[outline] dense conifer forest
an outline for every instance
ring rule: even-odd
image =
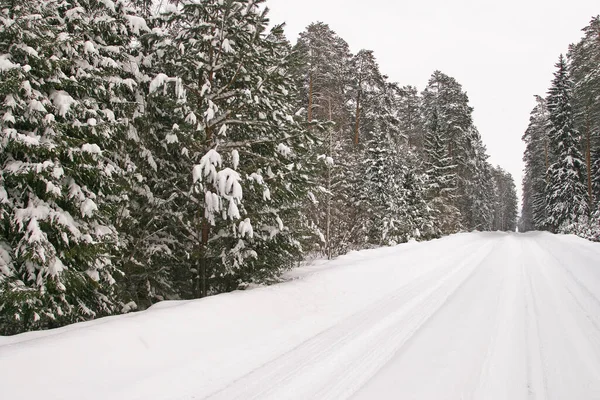
[[[264,0],[231,0],[179,1],[154,11],[146,1],[80,0],[0,0],[0,335],[51,328],[104,316],[144,309],[161,300],[197,298],[275,281],[281,273],[309,257],[333,258],[352,250],[430,239],[463,231],[516,230],[518,208],[514,178],[500,167],[491,165],[464,88],[454,78],[436,70],[422,87],[397,85],[380,70],[375,53],[366,49],[353,54],[348,43],[323,22],[310,24],[294,44],[285,39],[283,26],[271,27]],[[588,217],[598,219],[600,192],[600,138],[598,18],[585,31],[586,37],[558,62],[556,77],[546,99],[540,97],[525,138],[528,146],[522,228],[589,232]]]
[[[524,154],[525,168],[522,215],[519,223],[521,231],[540,230],[574,234],[600,242],[600,16],[595,16],[583,30],[583,37],[579,42],[570,46],[566,55],[561,55],[557,61],[555,73],[546,97],[536,95],[536,107],[531,111],[530,123],[523,137],[527,147]]]

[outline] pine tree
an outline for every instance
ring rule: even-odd
[[[178,251],[185,262],[173,272],[182,297],[204,296],[210,293],[233,289],[249,280],[270,277],[293,263],[301,252],[299,241],[300,230],[290,231],[289,226],[304,215],[299,211],[309,186],[309,164],[305,156],[312,140],[295,118],[295,79],[290,74],[293,56],[279,26],[267,33],[266,11],[261,11],[262,1],[243,0],[224,3],[216,0],[202,3],[182,2],[179,8],[171,8],[164,16],[164,28],[148,36],[148,46],[156,57],[147,61],[151,67],[148,112],[152,117],[145,129],[154,135],[154,149],[160,143],[172,152],[163,156],[168,162],[160,163],[153,183],[162,200],[173,199],[173,204],[179,204],[169,225],[172,234],[180,230]]]
[[[370,138],[369,133],[374,132],[376,129],[374,125],[377,121],[376,114],[377,103],[381,103],[386,90],[385,85],[385,77],[380,73],[379,67],[372,51],[363,49],[356,54],[352,61],[352,96],[355,106],[354,121],[354,145],[358,146],[361,141],[368,141]]]
[[[551,230],[555,232],[566,229],[568,225],[576,223],[583,217],[587,216],[588,210],[587,192],[585,184],[585,165],[578,147],[579,135],[574,126],[573,114],[571,102],[572,94],[572,83],[569,77],[565,58],[561,55],[557,64],[553,82],[548,94],[547,102],[549,113],[549,144],[557,160],[549,167],[546,199],[547,223]]]
[[[589,25],[583,29],[584,36],[579,43],[571,46],[568,56],[570,61],[569,66],[570,75],[574,83],[573,88],[573,109],[575,126],[582,135],[582,146],[585,156],[587,175],[586,185],[588,190],[588,197],[590,206],[594,207],[599,200],[593,189],[593,180],[600,174],[599,170],[593,168],[594,162],[592,155],[594,148],[600,147],[600,104],[598,100],[600,92],[600,16],[595,16],[591,21]]]
[[[322,252],[329,258],[345,253],[359,236],[360,225],[357,221],[358,213],[351,199],[354,190],[350,182],[357,167],[350,134],[352,115],[348,106],[349,101],[348,88],[350,84],[351,56],[348,44],[325,24],[319,22],[310,25],[301,33],[295,48],[304,61],[299,70],[299,74],[304,77],[303,86],[302,106],[307,108],[307,120],[313,124],[317,121],[328,124],[326,128],[314,134],[320,136],[322,145],[318,150],[321,167],[318,190],[312,193],[314,201],[306,206],[313,222],[322,235]]]
[[[331,106],[333,120],[338,126],[338,130],[345,126],[348,121],[345,106],[346,100],[345,93],[350,78],[351,56],[348,44],[325,24],[320,21],[309,25],[300,35],[295,50],[302,55],[304,63],[301,67],[300,73],[304,76],[304,89],[303,104],[307,109],[307,116],[309,121],[316,119],[324,121],[329,120],[329,111]]]

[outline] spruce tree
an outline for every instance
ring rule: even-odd
[[[572,83],[569,77],[567,64],[565,58],[561,55],[557,64],[553,82],[548,94],[547,102],[549,113],[549,144],[557,160],[549,167],[546,200],[547,223],[551,231],[556,232],[565,230],[570,225],[578,222],[582,217],[586,217],[589,209],[585,179],[585,164],[578,146],[579,140],[579,134],[575,128],[571,101],[572,97]]]
[[[470,106],[468,96],[457,81],[439,71],[434,71],[423,94],[423,102],[424,118],[429,129],[434,125],[432,121],[435,113],[435,128],[441,144],[447,148],[445,151],[449,161],[444,168],[451,168],[453,187],[452,206],[459,210],[459,222],[454,229],[482,229],[489,225],[491,210],[486,204],[485,188],[491,188],[491,183],[486,164],[487,156],[479,133],[473,123],[472,114],[473,110]]]
[[[456,103],[461,96],[461,90],[456,81],[438,71],[435,71],[422,95],[423,99],[423,115],[426,130],[424,148],[426,156],[426,172],[429,178],[429,188],[428,199],[435,219],[436,235],[443,235],[458,232],[461,228],[461,214],[458,208],[459,200],[457,196],[458,182],[457,168],[458,168],[457,144],[460,139],[462,130],[458,124],[461,117],[457,111]]]
[[[399,200],[401,217],[401,231],[406,240],[426,238],[428,232],[433,232],[433,223],[426,199],[427,183],[427,177],[425,173],[425,154],[424,143],[426,131],[422,113],[422,100],[415,86],[404,86],[395,90],[396,96],[395,106],[396,110],[395,115],[399,125],[399,133],[392,138],[395,145],[395,150],[402,163],[402,170],[398,180],[401,186],[401,195]]]
[[[354,147],[353,156],[362,159],[363,172],[349,176],[354,186],[355,198],[354,202],[358,207],[358,219],[367,242],[376,245],[399,242],[398,233],[399,224],[398,217],[398,204],[402,165],[397,153],[394,143],[401,136],[399,124],[395,114],[397,87],[386,82],[386,78],[380,72],[379,67],[372,51],[362,50],[354,57],[353,66],[352,97],[354,101],[353,139]]]
[[[26,2],[1,9],[3,14],[0,49],[3,58],[0,83],[5,109],[0,124],[2,128],[2,245],[4,256],[9,255],[8,267],[3,268],[0,330],[7,332],[24,329],[51,327],[113,313],[120,310],[113,285],[120,275],[112,260],[119,251],[117,226],[120,213],[126,205],[127,172],[132,166],[123,149],[132,112],[135,63],[129,55],[135,34],[146,24],[122,3],[71,0],[67,1]]]
[[[453,164],[439,126],[437,110],[434,106],[426,117],[426,123],[427,131],[425,137],[426,170],[428,190],[427,194],[428,206],[431,210],[433,222],[433,232],[427,232],[427,236],[434,237],[455,233],[460,229],[460,212],[454,205],[456,201],[455,197],[456,183],[455,165]]]

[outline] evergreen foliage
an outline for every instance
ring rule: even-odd
[[[536,106],[531,112],[529,125],[525,133],[522,138],[526,145],[523,161],[525,162],[525,172],[523,180],[523,199],[520,231],[525,232],[535,230],[543,230],[546,223],[546,183],[548,178],[547,171],[551,157],[549,153],[548,126],[549,117],[545,99],[536,95]]]
[[[512,176],[500,167],[495,167],[492,172],[494,177],[494,192],[496,196],[494,212],[493,230],[514,232],[517,228],[518,202],[516,192],[516,187]]]
[[[588,199],[584,183],[586,171],[584,161],[578,146],[579,134],[575,128],[571,101],[572,97],[572,83],[569,77],[565,58],[561,55],[557,64],[553,82],[549,92],[547,100],[549,115],[549,144],[556,158],[555,162],[550,165],[548,172],[548,179],[546,191],[546,206],[547,224],[550,230],[556,232],[569,225],[576,223],[581,216],[586,216],[588,212]]]
[[[422,94],[413,86],[400,87],[381,72],[373,51],[351,53],[348,44],[324,23],[311,23],[293,48],[284,37],[282,25],[270,28],[264,0],[185,0],[163,5],[159,13],[150,1],[76,0],[1,2],[0,29],[0,307],[0,335],[57,327],[70,323],[145,308],[166,299],[191,299],[278,280],[279,274],[312,253],[332,258],[350,250],[433,238],[463,230],[514,229],[514,186],[508,174],[489,165],[485,147],[472,119],[468,97],[456,80],[436,70]]]
[[[117,227],[121,208],[127,207],[126,183],[130,160],[122,151],[132,110],[134,81],[130,45],[140,27],[138,17],[122,3],[71,0],[67,1],[29,1],[13,6],[4,6],[0,38],[0,94],[4,103],[1,127],[2,239],[3,259],[0,300],[0,330],[4,332],[50,327],[113,313],[119,310],[113,285],[119,273],[111,259],[119,250]]]
[[[571,233],[593,240],[600,240],[599,174],[600,166],[600,106],[597,100],[600,95],[600,19],[596,15],[583,30],[584,35],[579,42],[570,46],[567,59],[561,55],[556,67],[556,71],[546,99],[537,97],[537,104],[531,115],[529,126],[522,139],[526,142],[526,150],[524,155],[525,173],[523,184],[523,209],[520,225],[520,230],[549,230],[554,232]]]

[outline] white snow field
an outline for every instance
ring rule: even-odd
[[[0,399],[108,399],[112,400],[255,399],[434,399],[600,399],[600,246],[575,237],[546,234],[463,233],[434,241],[352,253],[337,260],[293,271],[289,276],[297,278],[283,284],[186,302],[164,302],[144,312],[108,318],[50,331],[0,338]]]

